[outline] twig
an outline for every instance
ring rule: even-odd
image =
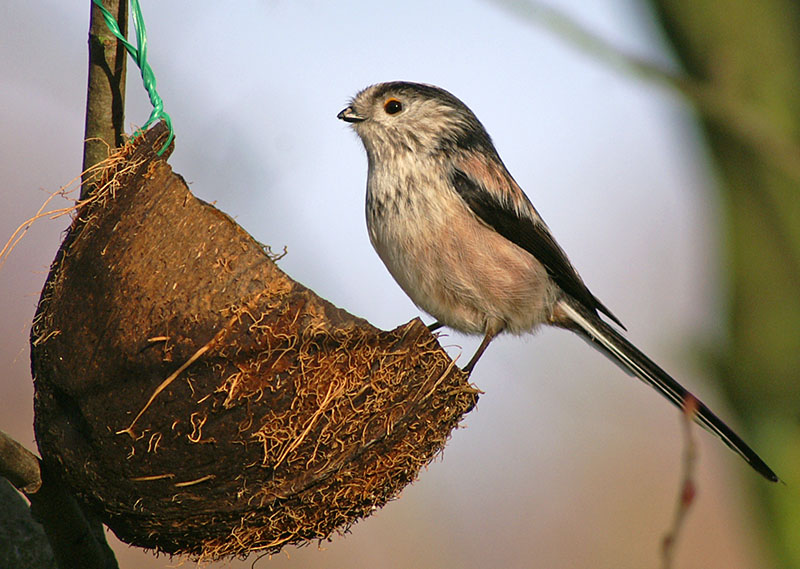
[[[723,128],[761,160],[796,182],[800,182],[800,143],[790,134],[776,127],[762,109],[748,103],[738,96],[710,81],[701,81],[628,53],[599,36],[560,11],[534,0],[490,0],[494,3],[514,13],[522,19],[530,21],[549,30],[575,48],[630,75],[671,89],[679,93],[705,118]],[[790,276],[796,283],[800,283],[800,267],[793,234],[788,228],[789,222],[780,218],[781,205],[773,194],[754,185],[748,188],[749,193],[757,200],[764,223],[770,227],[777,246],[782,250]]]
[[[42,523],[60,569],[119,569],[112,550],[106,543],[101,523],[96,519],[88,515],[79,505],[76,499],[67,489],[56,472],[41,464],[42,486],[36,493],[26,495],[31,503],[31,511],[35,519]]]
[[[83,511],[75,498],[62,482],[57,472],[7,436],[0,432],[0,473],[25,494],[31,504],[31,513],[43,526],[60,569],[116,569],[118,565],[112,551],[105,540],[102,524],[90,514]],[[109,149],[119,146],[123,140],[124,96],[126,52],[124,46],[108,33],[102,12],[92,3],[89,39],[89,66],[83,170],[85,174],[81,197],[85,198],[96,179],[91,167],[107,158]],[[114,13],[124,30],[127,24],[127,0],[105,0],[105,6]],[[9,242],[13,246],[25,232],[33,219],[21,226]],[[68,212],[74,208],[66,208],[58,213]],[[43,215],[41,209],[36,216]]]
[[[117,569],[117,564],[113,553],[106,543],[101,523],[84,513],[73,496],[65,487],[57,475],[45,467],[36,456],[0,430],[0,473],[29,499],[33,516],[43,526],[60,569]]]
[[[31,494],[36,492],[41,488],[42,482],[38,458],[20,444],[0,430],[0,476],[4,477],[19,490],[26,494]]]
[[[663,66],[628,53],[592,32],[562,12],[534,0],[490,0],[494,3],[512,12],[521,18],[538,24],[567,40],[569,44],[592,56],[639,78],[668,87],[678,92],[693,105],[701,114],[726,128],[760,157],[795,180],[800,180],[800,145],[788,134],[775,127],[761,110],[732,95],[709,81],[700,81],[668,69]]]
[[[683,471],[680,489],[676,502],[676,509],[672,524],[668,532],[662,540],[662,569],[671,569],[675,550],[680,531],[684,525],[685,520],[696,495],[697,488],[694,478],[697,451],[692,429],[694,416],[697,412],[698,400],[689,393],[684,402],[682,420],[684,439]]]
[[[89,63],[83,165],[84,176],[81,198],[86,198],[92,189],[95,178],[90,170],[92,166],[104,160],[115,147],[122,146],[124,133],[125,86],[127,53],[124,46],[110,31],[99,8],[92,3],[91,8],[89,39]],[[126,34],[128,21],[127,0],[104,0],[104,5],[115,17],[123,34]]]

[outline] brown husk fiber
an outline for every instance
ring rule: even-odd
[[[477,393],[418,318],[387,333],[325,301],[278,269],[269,252],[226,215],[191,194],[183,179],[155,154],[166,134],[159,124],[109,160],[98,195],[80,209],[59,250],[42,294],[31,334],[37,439],[43,459],[57,466],[72,489],[125,542],[173,554],[187,554],[203,560],[245,555],[252,551],[276,552],[285,545],[327,538],[394,498],[443,447],[452,430],[477,401]]]

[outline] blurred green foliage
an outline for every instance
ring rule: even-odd
[[[791,0],[652,0],[655,12],[690,80],[715,95],[713,100],[731,102],[724,108],[697,107],[719,177],[722,231],[725,250],[723,276],[726,288],[727,339],[720,353],[719,380],[722,388],[739,415],[754,447],[786,483],[771,485],[756,477],[748,479],[764,509],[754,513],[754,527],[762,527],[775,552],[775,562],[779,567],[800,568],[800,144],[800,6]]]

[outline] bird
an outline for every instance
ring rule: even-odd
[[[692,406],[694,420],[722,440],[766,479],[777,483],[779,477],[730,427],[625,337],[623,324],[589,289],[525,193],[507,170],[484,126],[466,104],[446,90],[429,84],[398,81],[374,84],[360,91],[336,117],[351,125],[365,147],[368,164],[365,211],[370,242],[396,282],[418,307],[436,319],[429,327],[433,331],[444,326],[463,333],[484,337],[463,371],[469,375],[493,339],[500,333],[523,334],[547,324],[576,333],[631,375],[650,385],[680,409]]]

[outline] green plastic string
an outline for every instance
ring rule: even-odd
[[[130,0],[137,45],[131,44],[122,34],[118,24],[114,17],[104,6],[101,0],[91,0],[101,11],[108,27],[112,33],[124,46],[139,68],[141,72],[144,87],[148,93],[153,109],[148,120],[139,130],[136,135],[140,134],[153,123],[159,120],[164,120],[169,130],[168,139],[157,155],[162,155],[170,144],[174,137],[174,132],[170,116],[164,110],[164,104],[156,89],[156,80],[154,72],[146,59],[147,53],[147,39],[144,21],[138,0]]]

